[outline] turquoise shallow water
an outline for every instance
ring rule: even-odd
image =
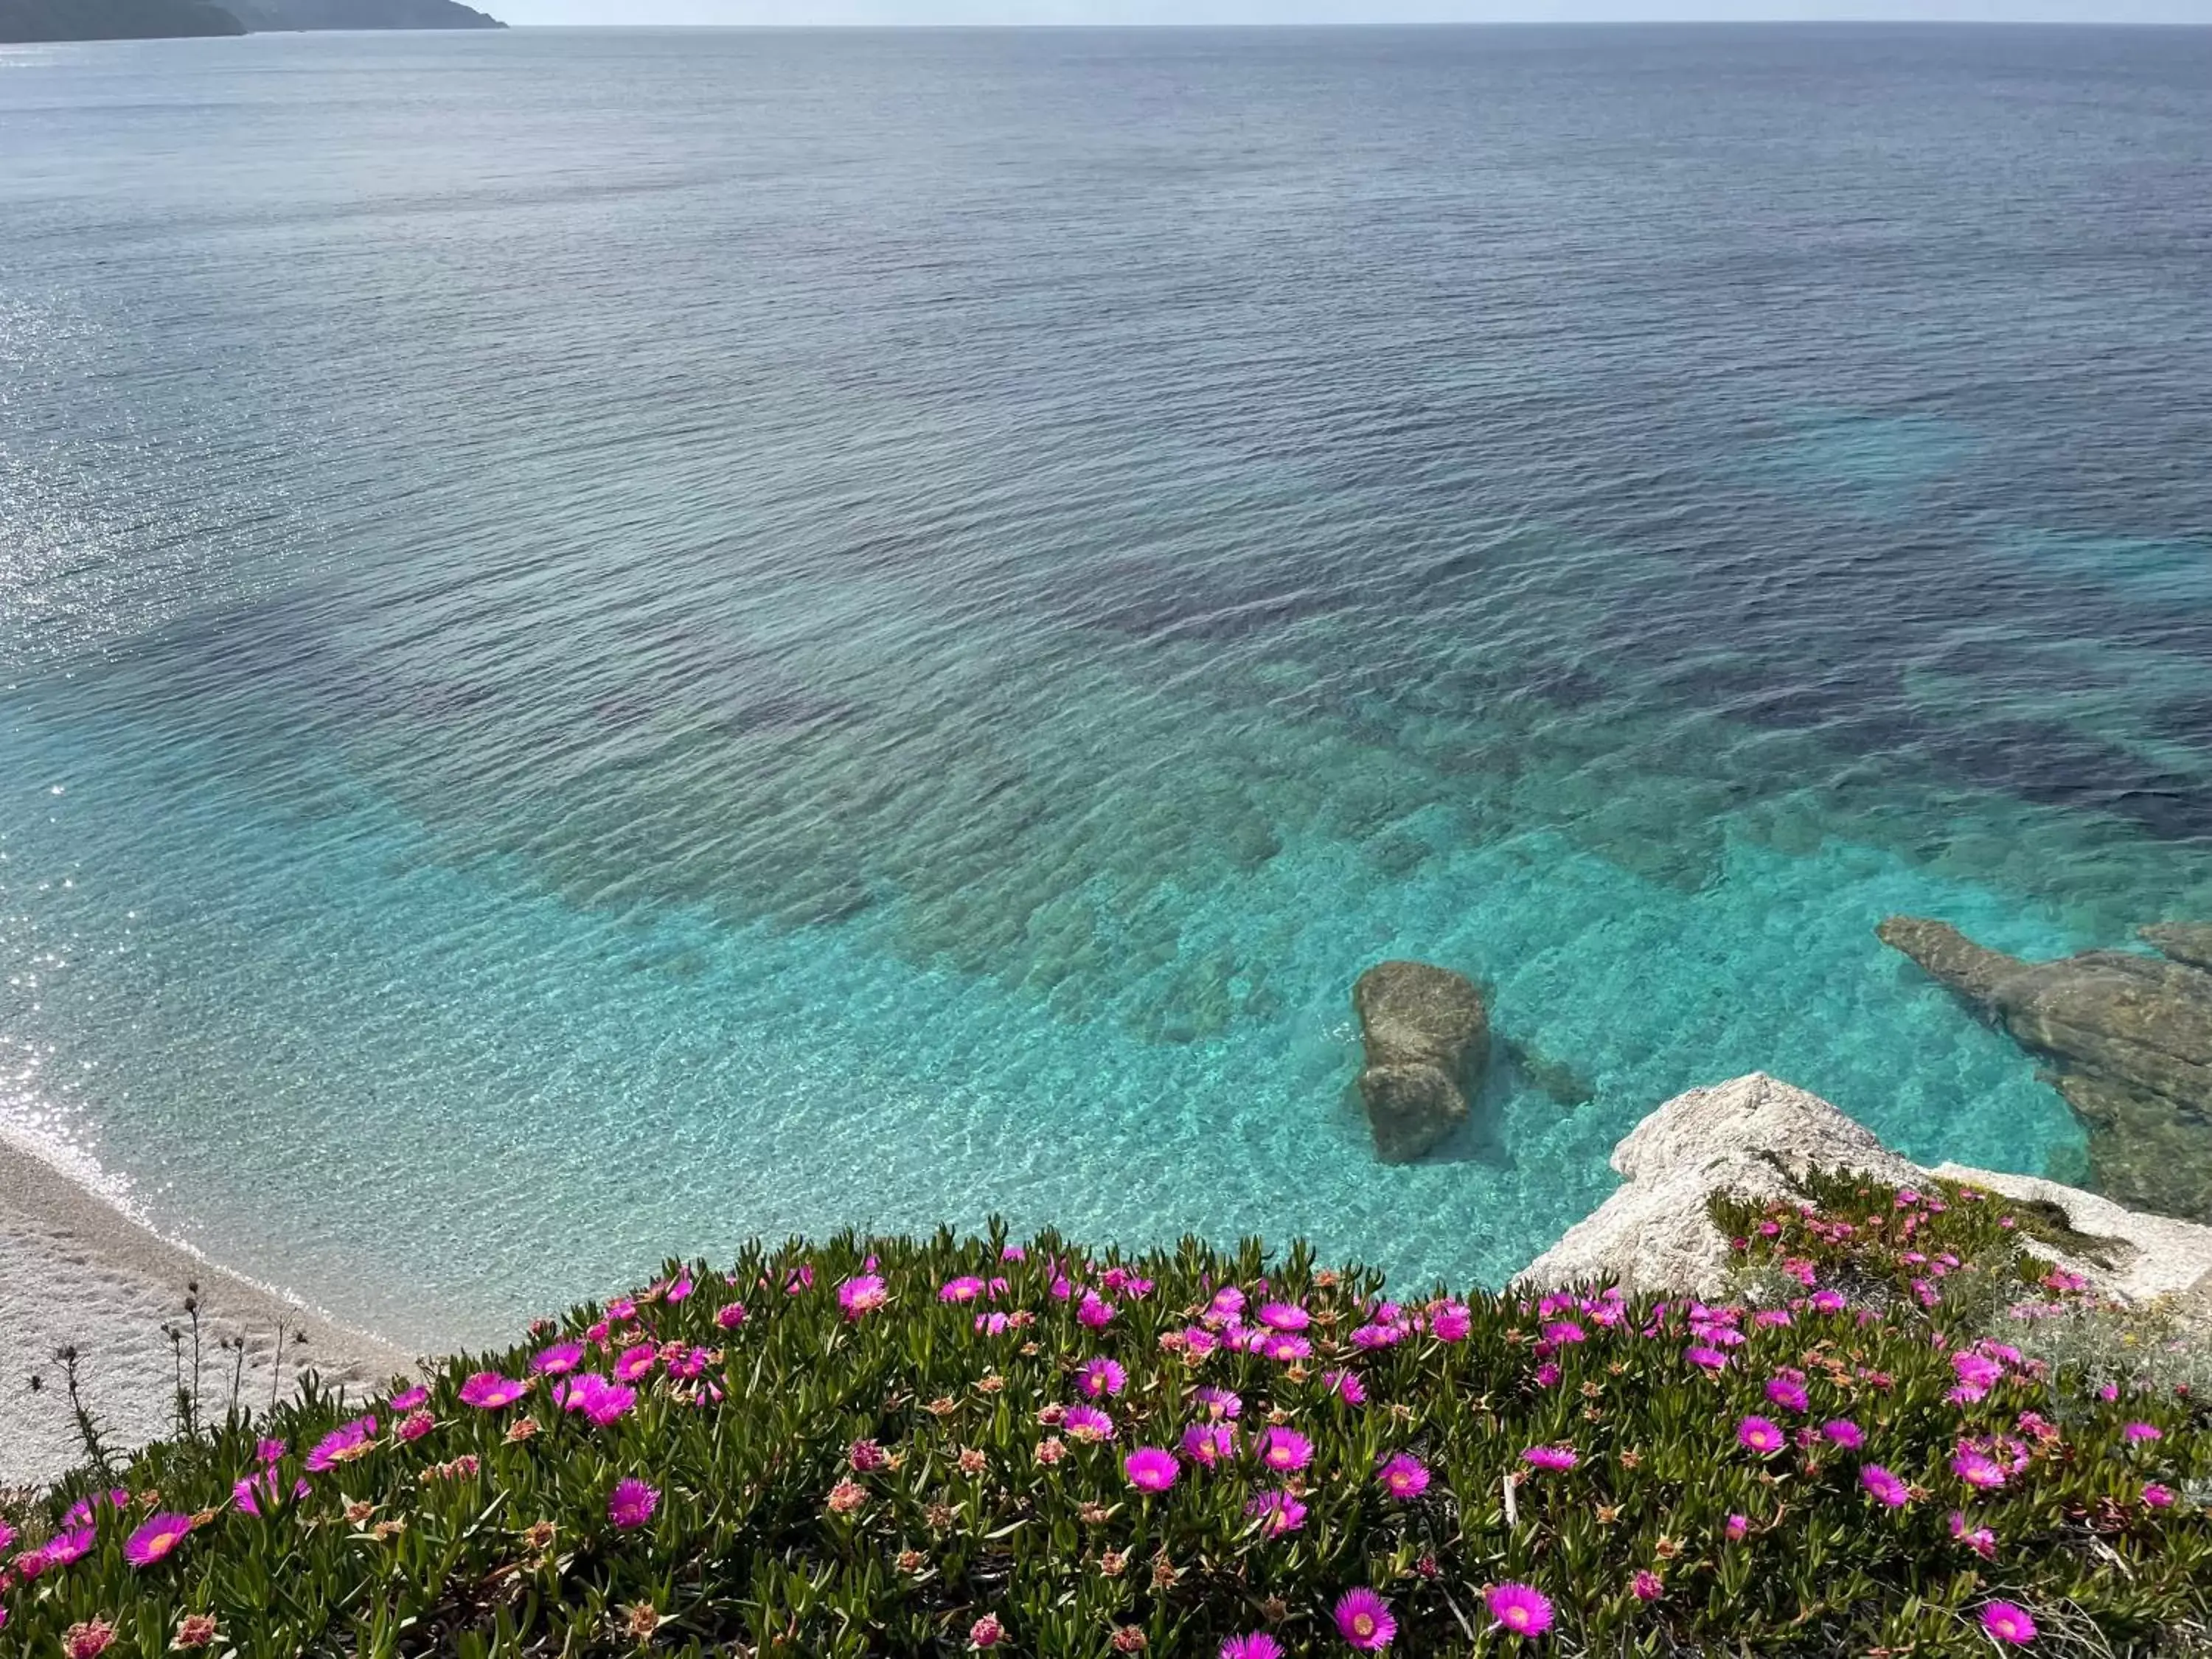
[[[2136,922],[2212,912],[2212,545],[2198,463],[2212,439],[2212,283],[2190,182],[2211,159],[2212,53],[2197,37],[2024,31],[534,36],[198,43],[0,54],[0,1122],[94,1158],[166,1226],[398,1336],[470,1334],[755,1231],[1043,1222],[1113,1238],[1301,1233],[1411,1276],[1498,1281],[1604,1195],[1613,1141],[1680,1088],[1763,1068],[1820,1091],[1911,1154],[2081,1175],[2081,1133],[2011,1043],[1973,1024],[1873,939],[1884,915],[1927,912],[2028,954],[2121,940]],[[1501,1059],[1474,1134],[1419,1167],[1377,1166],[1352,1103],[1352,978],[1401,953],[1482,977],[1501,1033],[1590,1085],[1570,1107]]]

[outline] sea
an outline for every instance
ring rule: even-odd
[[[1884,916],[1925,914],[2031,957],[2129,942],[2138,924],[2212,915],[2212,29],[1797,27],[580,32],[296,36],[0,49],[0,1134],[76,1170],[177,1238],[401,1341],[471,1340],[753,1236],[1010,1225],[1123,1246],[1256,1235],[1385,1267],[1400,1286],[1498,1285],[1613,1189],[1612,1146],[1674,1093],[1761,1069],[1824,1095],[1910,1156],[2087,1179],[2084,1133],[2029,1059],[1876,940]],[[1437,962],[1483,985],[1498,1041],[1472,1124],[1423,1163],[1380,1164],[1357,1102],[1353,979],[1389,957]]]

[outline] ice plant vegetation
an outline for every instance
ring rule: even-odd
[[[1359,1268],[1195,1245],[1133,1259],[1060,1240],[840,1238],[663,1267],[652,1283],[540,1325],[513,1352],[467,1356],[362,1401],[307,1389],[296,1400],[158,1444],[0,1518],[0,1649],[32,1654],[198,1650],[311,1659],[732,1654],[831,1659],[990,1652],[1049,1659],[1136,1652],[1200,1659],[1366,1653],[1765,1654],[2203,1654],[2212,1585],[2212,1413],[2154,1338],[2102,1357],[2073,1339],[2101,1327],[2083,1289],[2034,1257],[2034,1226],[1990,1197],[1819,1177],[1800,1203],[1714,1208],[1742,1260],[1740,1293],[1713,1298],[1401,1291]]]

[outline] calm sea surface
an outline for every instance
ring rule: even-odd
[[[1937,914],[2011,950],[2056,953],[2212,902],[2212,32],[1802,30],[514,34],[254,39],[0,51],[0,1124],[84,1158],[209,1251],[403,1337],[472,1334],[753,1232],[1045,1222],[1114,1241],[1301,1232],[1411,1276],[1498,1281],[1609,1191],[1611,1144],[1669,1093],[1759,1067],[1820,1091],[1911,1153],[2079,1176],[2082,1135],[2011,1042],[1978,1026],[1873,938],[1887,913]],[[1354,1104],[1351,980],[1395,953],[1480,976],[1507,1039],[1478,1133],[1419,1167],[1379,1168]]]

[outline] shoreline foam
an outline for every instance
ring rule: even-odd
[[[173,1426],[176,1361],[164,1324],[186,1325],[187,1285],[198,1285],[203,1402],[218,1415],[229,1401],[237,1354],[219,1347],[224,1338],[243,1337],[246,1344],[242,1397],[267,1399],[279,1323],[286,1332],[281,1376],[287,1388],[303,1368],[316,1370],[330,1383],[357,1390],[414,1370],[414,1357],[373,1334],[353,1329],[273,1287],[255,1283],[156,1233],[99,1188],[11,1139],[0,1137],[0,1330],[9,1360],[0,1380],[0,1487],[44,1486],[85,1461],[56,1352],[66,1344],[76,1347],[81,1393],[114,1452],[168,1432]]]

